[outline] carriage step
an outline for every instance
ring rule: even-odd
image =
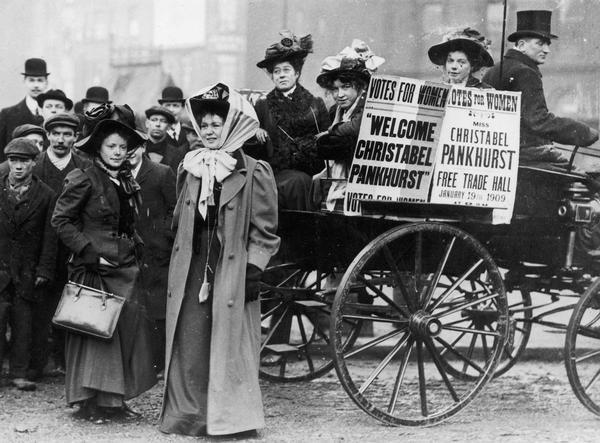
[[[275,354],[281,355],[282,354],[294,352],[298,352],[298,347],[287,344],[272,344],[270,345],[266,345],[264,348],[270,351]]]
[[[295,304],[301,305],[307,308],[315,308],[328,306],[326,304],[318,301],[308,300],[298,300],[300,301],[295,301]]]

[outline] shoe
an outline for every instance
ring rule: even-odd
[[[11,380],[11,385],[22,391],[32,391],[36,390],[37,387],[35,383],[24,378],[15,378]]]

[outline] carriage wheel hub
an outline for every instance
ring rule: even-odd
[[[440,321],[436,318],[429,314],[423,311],[418,311],[412,315],[410,319],[409,327],[412,333],[420,337],[434,337],[440,334],[442,329],[442,325]]]

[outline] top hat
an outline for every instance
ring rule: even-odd
[[[430,47],[428,51],[428,55],[433,64],[440,65],[445,65],[448,53],[455,51],[463,51],[469,58],[471,62],[478,62],[482,66],[489,67],[494,65],[493,59],[488,50],[489,44],[492,43],[476,30],[467,27],[467,28],[452,32],[444,36],[442,43]]]
[[[38,134],[45,138],[45,134],[43,128],[39,126],[31,124],[23,124],[18,126],[13,130],[12,134],[12,138],[24,137],[31,134]]]
[[[35,98],[40,108],[42,108],[45,100],[51,99],[61,101],[65,104],[65,107],[67,111],[71,110],[73,106],[73,101],[67,98],[65,94],[62,90],[58,89],[51,89],[39,95]]]
[[[148,119],[153,115],[159,115],[164,116],[169,124],[174,124],[176,120],[174,114],[168,109],[162,106],[153,106],[145,110],[145,114]]]
[[[195,116],[200,114],[202,110],[214,110],[226,116],[230,108],[229,97],[229,90],[227,86],[221,83],[219,83],[203,94],[189,99],[190,106],[193,114]]]
[[[101,86],[93,86],[87,89],[85,98],[80,101],[83,103],[89,102],[100,103],[113,103],[109,99],[109,93],[107,89]]]
[[[147,140],[147,138],[142,136],[138,131],[127,125],[119,120],[106,119],[100,121],[94,128],[91,134],[85,139],[79,142],[76,147],[80,150],[89,154],[92,154],[99,149],[102,140],[100,139],[101,135],[111,131],[125,131],[128,137],[127,151],[129,152],[135,150]]]
[[[32,140],[21,137],[10,140],[4,149],[4,153],[6,157],[15,157],[28,159],[32,159],[36,158],[40,151],[37,146],[35,142]]]
[[[162,91],[162,98],[158,100],[158,104],[162,104],[166,102],[179,102],[183,104],[185,101],[182,90],[178,87],[174,86],[166,86]]]
[[[289,59],[297,58],[302,60],[310,53],[314,51],[312,49],[313,45],[312,36],[309,34],[298,38],[290,30],[283,30],[278,33],[282,36],[281,40],[269,46],[265,52],[265,58],[261,61],[257,63],[257,67],[262,68],[268,68],[276,63],[291,60]]]
[[[39,77],[42,76],[48,76],[50,73],[47,72],[47,68],[45,60],[38,58],[30,58],[25,61],[25,68],[23,73],[22,71],[22,75],[27,76]]]
[[[508,36],[508,41],[513,42],[517,41],[522,37],[536,37],[546,39],[546,40],[557,39],[558,37],[551,33],[551,17],[552,11],[542,10],[526,10],[524,11],[517,11],[517,30]]]

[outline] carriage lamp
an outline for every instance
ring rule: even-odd
[[[599,218],[600,214],[600,201],[596,199],[565,199],[560,204],[557,211],[559,217],[577,224],[584,223],[589,223]]]

